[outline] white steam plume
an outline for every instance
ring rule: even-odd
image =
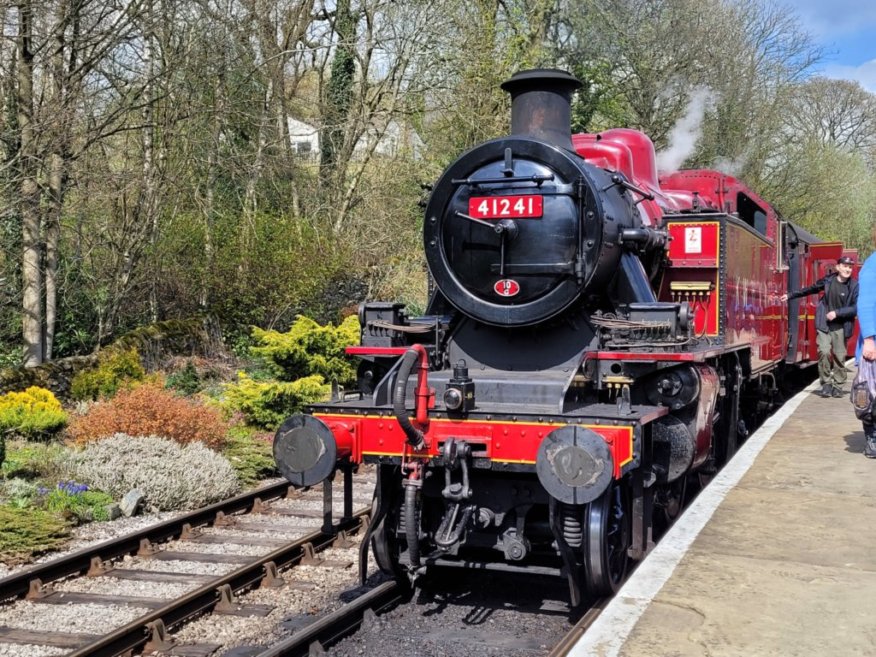
[[[675,171],[681,166],[685,159],[693,153],[697,142],[701,134],[702,122],[706,111],[715,105],[716,97],[715,93],[706,87],[698,87],[692,92],[683,116],[672,129],[669,136],[669,144],[667,148],[657,153],[656,158],[658,171]]]

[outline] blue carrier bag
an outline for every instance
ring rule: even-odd
[[[870,361],[862,358],[852,385],[850,398],[857,418],[865,422],[873,423],[876,416],[876,361]]]

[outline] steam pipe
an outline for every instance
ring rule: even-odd
[[[637,256],[629,252],[625,252],[621,254],[620,268],[619,293],[626,302],[653,303],[657,300],[641,261]]]

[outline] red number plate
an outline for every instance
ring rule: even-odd
[[[539,195],[516,195],[511,196],[474,197],[469,199],[469,215],[475,218],[484,219],[527,218],[539,218],[543,216],[543,197]]]

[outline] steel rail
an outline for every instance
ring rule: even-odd
[[[227,515],[252,508],[256,499],[265,500],[286,496],[291,488],[289,482],[279,482],[255,490],[120,537],[78,551],[71,554],[27,569],[0,580],[0,601],[28,594],[32,581],[38,580],[43,584],[87,571],[95,559],[108,560],[134,553],[139,549],[143,540],[158,542],[178,537],[186,524],[195,527],[213,522],[220,511]]]
[[[161,608],[144,615],[89,644],[69,653],[66,657],[114,657],[133,651],[147,643],[152,637],[153,628],[159,620],[166,629],[212,609],[221,601],[221,594],[219,589],[227,585],[235,592],[251,587],[260,582],[266,574],[270,561],[279,568],[297,563],[305,556],[307,543],[313,547],[314,552],[318,552],[332,545],[338,536],[333,532],[318,530],[299,539],[210,582]],[[350,518],[338,522],[333,529],[339,531],[351,529],[360,525],[370,508],[362,508]]]
[[[293,636],[258,653],[255,657],[304,657],[313,653],[310,648],[315,644],[319,644],[319,648],[323,648],[354,632],[361,626],[369,610],[377,614],[403,601],[409,593],[394,580],[390,580],[379,585],[348,604],[307,626],[296,631]]]
[[[600,615],[612,598],[602,598],[595,601],[578,621],[554,647],[548,655],[548,657],[566,657],[584,634]]]

